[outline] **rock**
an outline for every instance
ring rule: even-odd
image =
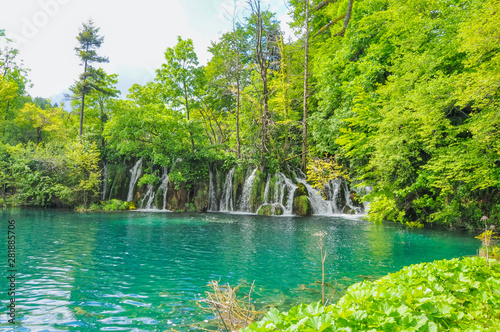
[[[308,192],[306,186],[302,183],[297,184],[298,188],[295,191],[293,197],[292,213],[296,215],[303,216],[308,216],[312,215],[312,207],[310,201],[308,197]]]
[[[303,196],[308,196],[308,192],[306,187],[303,183],[299,183],[297,184],[298,188],[295,190],[294,195],[294,200],[296,197]]]
[[[265,204],[261,205],[257,212],[258,215],[264,215],[268,216],[277,215],[283,215],[284,211],[282,206],[280,205],[282,204]]]
[[[308,216],[312,215],[312,208],[311,204],[307,195],[303,195],[301,196],[295,197],[293,203],[292,213],[299,216]]]
[[[268,216],[273,215],[272,212],[272,205],[270,204],[265,204],[261,205],[257,212],[258,215],[263,215]]]
[[[273,205],[274,209],[274,215],[282,215],[284,214],[284,210],[282,205],[280,204],[275,204]]]

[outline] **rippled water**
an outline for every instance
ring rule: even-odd
[[[327,281],[336,286],[337,295],[349,284],[371,277],[379,277],[413,263],[475,254],[480,243],[471,234],[423,229],[408,230],[398,225],[377,226],[360,220],[335,217],[264,217],[251,215],[146,213],[140,212],[92,214],[45,210],[0,210],[1,233],[7,234],[7,219],[16,219],[17,307],[18,331],[49,331],[64,330],[81,331],[108,330],[119,331],[168,330],[187,330],[214,317],[197,304],[208,289],[207,285],[212,279],[233,285],[255,281],[256,289],[251,295],[257,305],[272,304],[284,309],[303,301],[316,301],[320,299],[320,287],[314,282],[322,279],[316,232],[326,230],[325,245],[328,252],[326,263]],[[1,277],[0,288],[3,311],[0,317],[0,331],[13,329],[8,323],[6,313],[8,280]],[[0,266],[3,274],[7,275],[7,255],[2,255]],[[0,239],[1,252],[6,252],[6,236],[2,235]]]

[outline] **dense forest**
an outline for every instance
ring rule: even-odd
[[[98,51],[105,39],[93,21],[84,22],[73,46],[82,64],[82,73],[71,87],[67,106],[52,104],[48,99],[28,95],[29,70],[23,66],[21,56],[7,37],[9,32],[1,29],[0,72],[0,206],[26,205],[44,207],[87,207],[112,198],[128,201],[126,180],[129,170],[141,159],[143,170],[137,186],[161,188],[161,178],[168,173],[170,190],[179,192],[175,209],[208,210],[199,203],[203,183],[205,192],[215,168],[225,175],[234,167],[244,170],[250,166],[257,167],[263,184],[267,175],[299,168],[306,173],[311,184],[321,190],[327,181],[339,176],[349,181],[351,186],[372,189],[352,199],[370,202],[369,220],[444,224],[454,227],[481,227],[486,216],[491,223],[500,223],[500,29],[500,0],[311,0],[289,0],[292,27],[299,37],[285,41],[275,14],[266,10],[258,0],[250,0],[246,17],[234,17],[231,31],[224,33],[209,49],[212,56],[206,65],[199,65],[192,40],[179,37],[176,46],[166,48],[164,63],[156,71],[156,79],[144,85],[134,84],[123,99],[116,87],[119,77],[100,68],[99,63],[112,61]]]

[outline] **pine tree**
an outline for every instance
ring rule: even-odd
[[[99,56],[96,51],[102,45],[104,38],[98,35],[100,28],[94,27],[94,22],[90,19],[87,23],[83,23],[82,27],[77,37],[78,45],[75,50],[84,68],[84,72],[80,75],[79,80],[71,89],[73,93],[81,97],[81,104],[80,121],[79,136],[82,137],[85,100],[85,95],[94,90],[99,90],[99,84],[95,84],[99,79],[99,71],[92,67],[91,64],[95,62],[100,63],[109,62],[109,58],[105,57]]]

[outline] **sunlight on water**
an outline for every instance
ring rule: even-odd
[[[18,290],[16,297],[19,331],[64,330],[90,331],[97,330],[123,330],[130,331],[151,330],[190,329],[213,317],[209,311],[204,311],[197,303],[209,289],[206,285],[212,280],[220,280],[221,284],[244,284],[243,291],[255,280],[255,289],[252,296],[257,306],[265,309],[270,304],[284,310],[300,302],[316,301],[320,299],[320,286],[315,282],[322,279],[316,232],[326,231],[325,243],[328,254],[326,264],[327,280],[334,288],[337,297],[352,283],[379,277],[413,263],[475,254],[480,243],[470,234],[439,230],[417,229],[408,230],[399,225],[373,225],[355,218],[331,217],[263,217],[254,215],[151,213],[136,212],[101,214],[90,214],[48,210],[1,210],[1,226],[6,229],[7,219],[16,219],[17,277]],[[6,314],[0,317],[0,331],[10,330]],[[2,271],[7,271],[6,260],[1,260]],[[0,242],[2,248],[6,247],[6,239],[2,236]],[[2,296],[3,308],[8,304]],[[0,287],[7,287],[5,281]]]

